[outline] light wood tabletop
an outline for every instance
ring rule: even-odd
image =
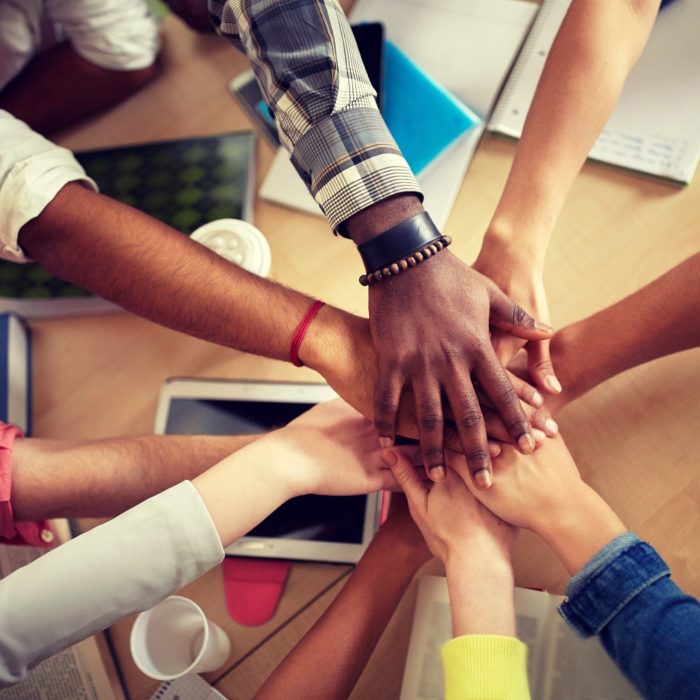
[[[690,594],[700,597],[700,477],[696,442],[700,420],[700,350],[693,350],[643,366],[613,379],[566,408],[557,418],[585,478],[607,499],[629,527],[654,544],[669,563],[678,583]],[[120,311],[104,315],[33,321],[33,423],[36,436],[72,439],[151,433],[159,388],[166,378],[176,376],[322,381],[312,371],[226,349],[170,331]],[[559,328],[623,298],[700,249],[700,176],[686,189],[589,162],[578,177],[553,236],[546,263],[545,278],[553,324]],[[247,116],[226,90],[228,80],[247,66],[244,57],[216,36],[196,36],[172,17],[165,23],[161,73],[154,83],[108,113],[60,136],[59,143],[76,150],[252,128]],[[225,609],[221,570],[216,569],[183,590],[232,636],[232,654],[224,669],[207,677],[229,698],[249,699],[266,676],[327,607],[344,584],[351,567],[298,563],[293,569],[274,619],[259,628],[245,628],[232,622]],[[325,220],[255,200],[255,224],[266,234],[272,249],[272,279],[366,316],[366,291],[356,283],[362,267],[351,242],[333,236]],[[503,186],[515,149],[514,142],[486,135],[477,151],[445,230],[454,237],[453,252],[471,263]],[[415,581],[386,631],[352,697],[365,700],[397,698],[415,597]],[[562,592],[567,575],[547,547],[533,536],[522,535],[515,558],[517,584]],[[135,669],[127,649],[132,619],[125,619],[110,630],[130,698],[142,700],[158,685]],[[257,182],[261,181],[274,152],[262,138],[257,143]],[[438,572],[435,561],[427,567]]]

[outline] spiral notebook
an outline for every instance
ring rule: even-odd
[[[594,160],[661,178],[673,183],[688,184],[692,180],[700,158],[700,42],[697,37],[700,26],[700,2],[696,0],[676,0],[666,4],[658,16],[648,42],[638,62],[630,74],[614,111],[588,156]],[[549,51],[572,0],[544,0],[533,27],[505,86],[488,126],[488,130],[516,138],[521,136],[525,120]]]

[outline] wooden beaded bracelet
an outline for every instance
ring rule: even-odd
[[[371,286],[384,279],[398,274],[416,266],[425,260],[428,259],[450,245],[452,241],[451,236],[445,235],[421,249],[412,253],[411,254],[392,263],[383,268],[370,273],[361,275],[359,279],[360,284],[364,286]]]

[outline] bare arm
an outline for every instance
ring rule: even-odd
[[[308,296],[256,276],[227,261],[168,226],[124,204],[88,190],[77,183],[67,183],[37,218],[26,223],[20,230],[19,243],[25,251],[51,273],[87,289],[157,323],[203,339],[240,350],[287,361],[295,329],[313,301]],[[368,417],[374,416],[374,395],[379,369],[367,320],[325,305],[312,322],[299,353],[303,362],[320,373],[345,400]],[[416,436],[415,414],[409,408],[413,397],[403,396],[398,426],[401,433]]]
[[[42,134],[47,134],[58,131],[121,102],[155,78],[158,69],[155,65],[133,70],[114,70],[95,65],[81,56],[67,43],[61,43],[37,55],[28,65],[0,94],[0,109],[6,110]]]
[[[405,499],[395,495],[392,499],[392,511],[338,596],[313,627],[273,672],[255,696],[257,700],[273,699],[281,697],[304,700],[330,700],[347,698],[355,685],[385,628],[418,568],[430,557],[420,534],[410,521]]]
[[[20,245],[49,272],[90,290],[131,311],[161,324],[203,339],[245,351],[278,359],[287,359],[293,332],[311,303],[309,298],[251,274],[225,260],[162,223],[130,207],[90,191],[75,183],[68,183],[40,215],[23,226],[19,238]]]
[[[516,630],[513,590],[514,581],[511,560],[511,551],[516,531],[499,519],[472,497],[458,474],[450,469],[445,479],[429,489],[420,481],[408,460],[393,450],[385,450],[383,457],[406,494],[411,514],[433,554],[441,559],[445,567],[451,611],[454,638],[443,646],[442,652],[446,700],[455,700],[468,697],[531,698],[528,689],[525,645],[515,638]],[[498,488],[498,482],[488,492]]]
[[[16,520],[30,520],[60,517],[102,517],[113,516],[182,481],[192,479],[227,456],[255,440],[256,435],[218,437],[202,436],[147,436],[109,439],[78,443],[31,438],[15,440],[12,456],[12,507]]]
[[[700,254],[696,254],[638,291],[613,305],[558,332],[552,342],[552,355],[564,382],[565,390],[561,396],[548,401],[548,407],[556,410],[613,376],[633,367],[673,353],[700,346]]]
[[[573,0],[549,54],[530,109],[506,185],[489,226],[475,267],[491,278],[512,298],[530,313],[547,323],[549,315],[542,280],[542,272],[549,239],[570,188],[588,153],[614,108],[627,76],[642,52],[658,11],[660,0]],[[559,385],[546,379],[554,376],[546,340],[529,344],[531,372],[539,387],[556,394]],[[523,343],[502,335],[496,342],[500,358],[506,362]]]
[[[567,194],[589,151],[613,110],[628,74],[641,54],[650,33],[660,4],[660,0],[614,0],[602,3],[595,0],[573,0],[550,52],[529,112],[506,186],[493,217],[488,235],[504,239],[523,257],[541,266],[549,238]]]
[[[0,607],[3,611],[3,623],[0,627],[0,687],[22,680],[28,669],[43,659],[109,625],[126,614],[146,609],[219,563],[224,555],[222,548],[242,536],[286,500],[301,494],[354,495],[396,486],[390,471],[382,466],[373,425],[338,400],[317,406],[282,429],[263,437],[219,462],[189,483],[184,482],[140,504],[104,524],[66,543],[0,581]]]

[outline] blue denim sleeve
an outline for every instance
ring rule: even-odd
[[[564,619],[583,636],[599,635],[604,648],[620,668],[648,700],[700,700],[700,605],[696,599],[686,595],[671,581],[669,568],[652,547],[631,533],[626,533],[602,548],[569,583],[566,597],[559,610]]]

